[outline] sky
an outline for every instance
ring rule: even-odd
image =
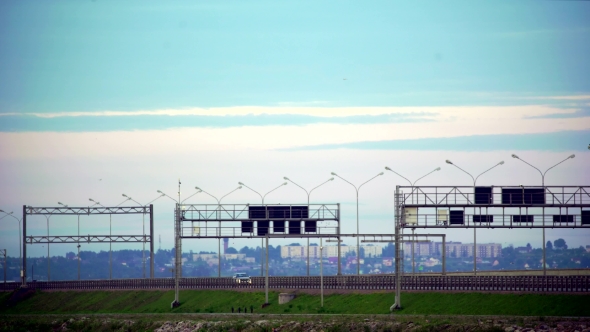
[[[358,186],[382,171],[386,173],[367,184],[359,191],[359,220],[361,233],[393,233],[395,185],[406,185],[406,180],[384,169],[385,165],[413,181],[441,166],[441,170],[419,181],[421,185],[470,186],[472,178],[444,161],[448,159],[475,176],[501,161],[506,162],[478,179],[480,185],[541,185],[541,175],[525,163],[510,157],[514,153],[544,171],[572,154],[576,155],[546,174],[545,185],[590,185],[590,63],[590,2],[581,1],[496,1],[492,3],[457,1],[410,3],[398,1],[374,1],[368,4],[351,1],[180,1],[0,1],[0,208],[21,219],[23,206],[90,205],[89,198],[111,206],[124,202],[123,193],[144,204],[158,197],[157,189],[177,198],[179,178],[182,183],[181,200],[194,194],[196,185],[218,198],[232,191],[241,182],[263,194],[282,184],[285,176],[308,190],[329,179],[332,171]],[[341,203],[342,233],[356,231],[356,195],[353,187],[337,178],[312,192],[311,203]],[[542,246],[541,230],[493,230],[478,230],[477,242]],[[156,249],[173,247],[173,199],[164,197],[154,201]],[[13,257],[18,251],[18,221],[7,216],[0,220],[0,245]],[[306,203],[307,194],[291,182],[268,195],[265,202],[287,204]],[[590,245],[590,234],[585,230],[548,230],[547,240],[563,237],[570,246]],[[53,216],[49,219],[51,236],[77,234],[77,218]],[[112,217],[115,232],[141,234],[144,221],[139,217]],[[81,217],[80,233],[108,233],[109,221],[106,217]],[[259,203],[259,196],[245,187],[224,198],[224,203]],[[217,251],[217,240],[184,240],[183,251]],[[43,217],[30,217],[27,234],[46,235],[48,221]],[[449,240],[473,243],[472,231],[448,230]],[[77,250],[74,244],[51,245],[51,255]],[[257,246],[260,240],[230,240],[230,247]],[[198,193],[186,203],[215,203],[212,197]],[[30,255],[46,255],[45,248],[37,244],[28,248]],[[108,250],[108,244],[85,245],[82,250]],[[141,249],[141,245],[114,244],[115,249]],[[281,245],[304,240],[272,240]]]

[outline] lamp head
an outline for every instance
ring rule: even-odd
[[[502,161],[497,164],[499,165],[503,165],[504,163],[504,161]]]
[[[331,175],[336,176],[338,175],[334,172],[331,172]]]
[[[238,184],[243,186],[244,184],[242,182],[238,182]]]
[[[284,177],[284,180],[288,180],[289,182],[289,178],[288,177]]]
[[[335,180],[334,179],[334,177],[332,177],[328,180],[331,181]]]
[[[289,183],[285,182],[281,185],[287,185]]]
[[[575,154],[572,154],[572,155],[568,157],[571,159],[575,158]]]
[[[59,205],[65,205],[61,202],[58,202]]]
[[[377,175],[380,176],[381,176],[385,173],[381,172]]]
[[[390,170],[391,172],[391,169],[390,168],[386,166],[385,168],[386,170]]]
[[[159,190],[157,190],[157,193],[164,194]]]
[[[242,189],[242,188],[241,184],[237,189]]]
[[[123,197],[129,197],[125,194],[122,194]]]
[[[94,201],[92,198],[89,198],[89,201],[95,202]]]
[[[512,154],[512,158],[520,159],[518,158],[520,157],[516,156],[518,155]]]
[[[203,191],[202,190],[202,189],[197,186],[195,186],[195,189]]]
[[[442,169],[439,167],[435,169],[435,171],[439,171]]]
[[[446,160],[446,163],[449,164],[453,165],[453,164],[450,160]]]

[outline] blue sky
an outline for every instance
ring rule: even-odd
[[[551,184],[589,184],[590,105],[590,3],[582,1],[532,1],[480,3],[456,1],[414,3],[383,1],[367,3],[314,1],[171,1],[88,1],[1,1],[0,8],[0,188],[0,210],[21,211],[23,205],[55,205],[59,200],[70,205],[87,205],[89,197],[116,205],[123,191],[142,202],[153,199],[157,189],[175,194],[178,177],[190,188],[201,184],[220,197],[242,181],[262,191],[273,188],[287,175],[308,188],[322,182],[333,171],[346,173],[356,184],[389,166],[414,179],[441,165],[444,169],[426,184],[450,185],[464,181],[464,175],[442,164],[449,158],[475,174],[504,159],[507,164],[487,176],[489,184],[537,183],[541,179],[523,164],[509,158],[516,151],[528,161],[545,170],[574,152],[577,157],[553,170],[547,180]],[[391,177],[368,190],[362,208],[368,231],[376,230],[393,219],[392,187],[401,179]],[[353,193],[343,184],[334,182],[332,188],[318,193],[317,200],[343,203],[344,229],[355,214]],[[164,247],[172,246],[171,201],[158,200],[156,234],[161,234]],[[0,240],[14,253],[16,226],[0,220]],[[302,201],[304,197],[294,186],[275,193],[279,201]],[[242,190],[231,195],[236,202],[250,202],[257,197]],[[520,245],[528,235],[512,233],[500,236]],[[575,244],[590,244],[582,235],[563,232]],[[481,240],[493,242],[498,236],[481,234]],[[458,233],[455,240],[468,242],[472,240]]]

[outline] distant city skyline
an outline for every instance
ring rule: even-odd
[[[181,179],[180,198],[188,203],[217,204],[213,197],[195,191],[196,185],[217,198],[232,192],[240,181],[263,196],[288,178],[294,181],[265,196],[268,204],[341,203],[341,233],[356,233],[356,191],[339,177],[307,195],[307,191],[328,180],[334,172],[357,187],[380,172],[386,173],[359,189],[359,225],[361,233],[393,233],[395,186],[409,183],[385,167],[420,185],[471,186],[472,178],[444,160],[449,160],[474,177],[502,161],[506,162],[481,176],[478,185],[542,185],[542,176],[530,166],[510,157],[513,153],[543,172],[573,154],[577,155],[547,172],[544,185],[590,185],[590,61],[590,2],[576,1],[467,3],[430,1],[426,4],[380,1],[368,3],[345,2],[338,5],[324,1],[172,2],[103,0],[78,2],[0,1],[0,208],[20,220],[23,206],[92,205],[90,199],[111,207],[122,203],[124,193],[143,205],[159,197],[158,189],[170,196],[153,201],[155,247],[172,248],[174,207]],[[144,219],[114,216],[80,217],[80,234],[109,233],[109,222],[117,234],[143,233]],[[478,229],[476,242],[542,246],[541,229]],[[36,216],[27,219],[28,235],[70,235],[78,233],[76,217]],[[18,221],[0,214],[0,247],[13,256],[20,252]],[[587,229],[546,229],[547,240],[563,238],[573,247],[589,245]],[[260,204],[259,194],[243,188],[222,199],[224,204]],[[217,240],[184,240],[183,251],[217,251]],[[473,230],[441,229],[453,241],[473,242]],[[50,255],[77,251],[76,244],[50,244]],[[230,239],[231,247],[260,246],[260,239]],[[46,245],[28,245],[26,255],[47,255]],[[82,250],[108,250],[109,245],[81,243]],[[141,249],[143,245],[113,244],[116,249]],[[271,239],[271,246],[305,240]],[[440,170],[419,179],[440,166]]]

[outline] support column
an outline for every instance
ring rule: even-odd
[[[399,186],[396,186],[395,197],[394,195],[395,211],[394,221],[395,231],[395,258],[394,256],[395,264],[395,288],[396,286],[395,295],[395,300],[394,304],[390,307],[390,311],[401,308],[401,280],[402,282],[401,273],[401,268],[400,255],[401,251],[400,244],[401,246],[400,235],[400,215],[401,211],[399,205]]]
[[[474,247],[473,252],[474,260],[473,265],[474,263],[474,276],[476,276],[476,259],[477,251],[476,232],[475,223],[474,226]]]
[[[443,247],[442,248],[442,275],[446,275],[446,235],[443,235],[442,239],[442,243]]]
[[[181,274],[182,258],[182,254],[180,234],[180,206],[177,202],[176,206],[174,223],[175,225],[175,267],[174,271],[175,285],[175,299],[170,306],[173,308],[179,306],[179,281]]]
[[[269,286],[269,267],[268,250],[269,246],[268,241],[269,239],[267,234],[266,241],[266,268],[265,287],[265,304],[269,304],[268,288]]]
[[[21,285],[22,289],[27,287],[27,280],[26,282],[27,274],[27,267],[26,262],[27,264],[26,256],[27,258],[26,249],[26,220],[27,218],[26,205],[23,205],[23,215],[22,213],[23,219],[23,229],[22,248],[23,256],[22,256]]]
[[[150,212],[150,263],[150,278],[154,279],[154,227],[153,208],[153,204],[150,204],[150,208],[149,206]]]
[[[337,275],[342,275],[341,270],[341,247],[340,242],[341,244],[341,239],[338,235],[337,240],[337,250],[338,262],[337,266],[338,270]],[[337,203],[338,207],[338,211],[337,222],[338,223],[337,230],[339,236],[341,232],[340,215],[340,203]]]

